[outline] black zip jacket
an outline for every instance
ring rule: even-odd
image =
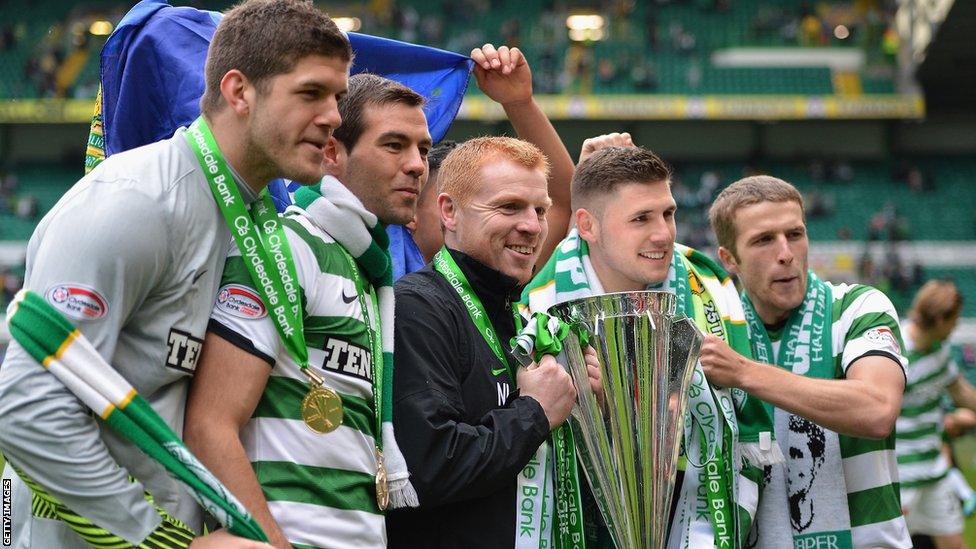
[[[393,548],[513,548],[516,528],[516,477],[550,433],[548,421],[540,404],[530,397],[519,397],[507,367],[500,363],[472,321],[456,290],[430,265],[401,279],[395,286],[396,302],[394,404],[394,419],[397,439],[411,472],[411,479],[419,494],[420,509],[390,511],[387,518],[389,546]],[[481,301],[513,368],[518,364],[507,350],[515,331],[512,304],[521,292],[516,280],[487,267],[459,251],[450,252]]]

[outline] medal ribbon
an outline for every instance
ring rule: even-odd
[[[556,496],[555,523],[551,534],[556,548],[583,547],[584,543],[582,513],[575,447],[572,435],[567,424],[552,431],[550,438],[555,466],[554,484]],[[516,380],[515,373],[504,352],[481,301],[473,291],[468,280],[446,248],[442,247],[435,255],[432,261],[435,270],[441,274],[458,294],[471,319],[496,357],[508,369],[513,385]],[[540,537],[539,547],[546,547],[550,541]],[[517,327],[521,322],[521,316],[514,311]],[[546,521],[546,507],[542,505],[542,521]],[[555,342],[559,347],[554,353],[561,351],[561,341]],[[544,467],[548,472],[548,463]]]
[[[496,357],[508,370],[512,382],[516,384],[516,375],[505,355],[504,351],[479,297],[472,290],[469,282],[446,248],[442,247],[435,255],[432,261],[435,270],[441,274],[458,294],[471,319]]]
[[[370,285],[368,293],[376,314],[371,316],[364,297],[367,292],[358,265],[355,260],[344,247],[340,246],[349,263],[353,273],[359,301],[367,327],[367,332],[372,358],[372,365],[373,373],[372,378],[376,425],[376,430],[374,439],[378,450],[382,450],[382,416],[381,412],[383,379],[383,354],[380,339],[380,328],[378,320],[379,312],[378,300],[374,287]]]
[[[276,210],[266,189],[261,192],[259,199],[247,209],[232,173],[202,115],[192,123],[185,135],[187,142],[197,158],[216,202],[240,252],[253,282],[264,301],[287,351],[314,383],[321,386],[321,377],[308,368],[308,350],[305,342],[298,280],[291,251]]]

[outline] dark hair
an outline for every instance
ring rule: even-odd
[[[343,122],[333,133],[334,137],[345,146],[347,150],[351,150],[365,130],[364,110],[367,105],[380,106],[392,103],[399,103],[413,107],[424,106],[425,98],[403,84],[374,74],[360,73],[349,78],[347,94],[338,102],[338,109]]]
[[[585,208],[591,203],[592,199],[609,195],[620,185],[631,183],[649,183],[664,182],[669,183],[672,172],[664,161],[652,152],[641,147],[609,147],[595,152],[578,166],[571,183],[572,203],[574,208]]]
[[[235,6],[224,15],[217,27],[210,44],[205,67],[205,91],[201,101],[201,113],[212,113],[220,110],[223,105],[219,84],[226,73],[235,69],[244,74],[259,91],[266,91],[264,86],[271,77],[291,71],[300,60],[311,55],[319,55],[330,58],[337,58],[347,62],[352,59],[352,50],[349,41],[328,16],[307,0],[246,0]]]
[[[440,168],[441,164],[448,154],[458,146],[458,142],[451,140],[444,140],[435,145],[429,152],[427,157],[429,168],[432,171]]]

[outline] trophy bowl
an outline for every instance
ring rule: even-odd
[[[564,353],[560,357],[575,382],[579,395],[569,420],[578,457],[602,515],[618,549],[662,548],[666,538],[688,390],[694,367],[700,354],[703,336],[690,318],[675,315],[675,296],[669,292],[643,291],[608,294],[578,299],[555,305],[547,312],[572,326],[571,334],[564,342]],[[593,391],[588,381],[584,351],[591,346],[598,355],[602,377],[602,396]]]

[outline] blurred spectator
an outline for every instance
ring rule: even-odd
[[[717,192],[720,182],[719,174],[711,170],[705,170],[702,174],[699,181],[699,189],[697,193],[697,197],[700,205],[710,205]]]
[[[39,206],[38,199],[30,194],[26,196],[22,196],[17,199],[14,214],[21,219],[32,220],[36,218],[38,214]]]
[[[701,66],[697,59],[692,61],[687,70],[686,75],[687,84],[690,89],[694,91],[700,87],[703,75]]]
[[[0,51],[7,51],[14,48],[16,44],[16,37],[13,25],[8,23],[9,24],[4,24],[2,30],[0,30]]]
[[[600,87],[601,91],[608,91],[614,89],[617,79],[617,72],[616,67],[611,59],[607,57],[603,57],[598,63],[597,70],[597,80]]]
[[[15,295],[23,286],[23,280],[21,276],[9,270],[5,269],[0,271],[0,302],[5,306],[12,300]]]
[[[807,203],[807,211],[811,219],[819,219],[827,217],[833,214],[834,208],[834,200],[833,195],[824,193],[814,190],[809,193],[806,199]]]
[[[435,15],[426,15],[421,24],[421,32],[423,43],[429,45],[439,47],[443,47],[444,31],[444,21],[443,17]]]
[[[0,197],[9,197],[16,193],[18,186],[18,179],[15,173],[8,173],[0,175]]]
[[[905,240],[909,237],[908,221],[903,217],[898,215],[894,203],[889,201],[885,203],[882,209],[874,213],[870,219],[868,230],[868,241],[881,241],[885,240],[895,242]]]
[[[835,174],[838,181],[845,183],[851,183],[854,179],[854,170],[852,165],[846,161],[841,161],[836,164]]]
[[[419,15],[416,9],[411,4],[404,7],[397,6],[394,11],[394,22],[399,31],[399,39],[403,41],[413,43],[417,42],[418,33]]]
[[[632,65],[630,73],[630,78],[635,90],[642,92],[651,92],[657,89],[658,82],[654,64],[651,61],[642,59]]]
[[[644,9],[644,26],[647,39],[650,45],[651,50],[657,52],[659,45],[658,30],[657,11],[653,9]]]
[[[520,44],[520,37],[521,25],[519,20],[515,18],[510,18],[501,25],[500,34],[502,38],[501,42],[511,47],[518,47]]]

